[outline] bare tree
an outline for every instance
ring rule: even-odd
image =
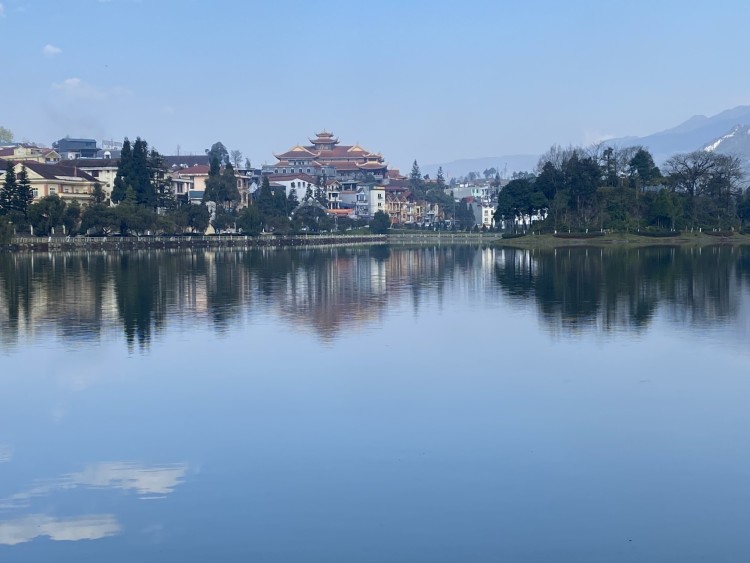
[[[689,198],[692,223],[695,225],[701,205],[698,202],[702,200],[703,204],[710,203],[710,214],[720,224],[726,219],[731,220],[735,216],[737,203],[744,190],[742,162],[738,157],[706,151],[695,151],[690,153],[674,155],[666,161],[666,165],[673,191],[685,193]]]
[[[240,150],[235,149],[230,152],[230,158],[233,165],[235,169],[239,169],[240,165],[241,165],[243,156]]]

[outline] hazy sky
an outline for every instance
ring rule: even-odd
[[[257,166],[323,128],[334,131],[345,143],[361,142],[366,148],[382,152],[391,165],[407,168],[414,158],[425,164],[464,158],[543,152],[553,143],[589,143],[607,136],[642,135],[671,127],[697,113],[710,115],[750,101],[750,73],[746,72],[749,37],[750,4],[747,0],[702,2],[686,0],[524,1],[374,1],[88,0],[0,0],[0,27],[5,63],[0,98],[0,123],[14,131],[17,137],[47,144],[65,135],[102,138],[144,137],[164,154],[200,152],[219,139],[231,149],[240,148]]]

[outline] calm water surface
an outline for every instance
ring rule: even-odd
[[[89,253],[0,255],[0,562],[20,562],[481,562],[624,561],[741,562],[750,560],[750,251],[730,248],[613,250],[583,249],[534,252],[461,247],[378,248],[349,250]]]

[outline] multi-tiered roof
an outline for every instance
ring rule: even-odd
[[[275,166],[295,167],[300,165],[316,167],[331,166],[335,168],[338,173],[351,173],[361,170],[367,172],[380,172],[385,175],[387,166],[381,154],[372,152],[362,147],[358,144],[348,146],[340,145],[340,141],[331,133],[324,130],[316,135],[315,139],[310,139],[311,145],[303,146],[298,144],[282,154],[273,154],[279,161]]]

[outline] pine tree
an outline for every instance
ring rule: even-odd
[[[418,164],[416,160],[414,160],[411,172],[409,178],[410,185],[412,189],[417,192],[421,189],[423,182],[421,172]]]
[[[13,208],[25,215],[27,212],[28,207],[33,201],[34,197],[33,192],[26,167],[22,165],[22,168],[18,175],[17,187],[14,199],[12,203]]]
[[[290,212],[294,210],[299,204],[297,196],[296,188],[292,188],[287,199],[287,205]]]
[[[132,167],[132,148],[129,140],[126,136],[123,143],[123,146],[121,150],[120,161],[115,181],[114,182],[111,198],[113,202],[117,203],[121,201],[125,198],[128,185],[126,178],[130,177],[130,171]]]
[[[445,179],[442,167],[439,167],[437,173],[437,179],[436,177],[437,184],[440,189],[443,189],[445,186]]]
[[[5,179],[4,184],[0,192],[0,215],[6,215],[13,209],[12,204],[14,195],[17,190],[17,181],[13,163],[9,161],[7,164]]]

